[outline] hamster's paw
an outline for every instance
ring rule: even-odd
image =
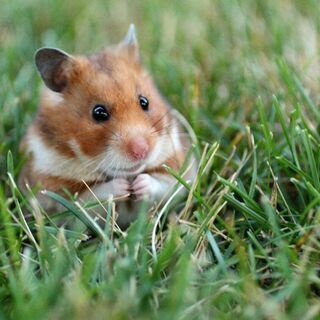
[[[139,200],[145,198],[147,199],[153,196],[155,182],[153,177],[152,177],[148,174],[139,174],[133,182],[132,187],[133,193],[136,199]]]
[[[130,186],[129,182],[125,179],[121,178],[117,178],[100,184],[94,185],[91,189],[84,192],[80,197],[83,201],[87,201],[92,198],[94,193],[94,198],[97,198],[101,200],[106,200],[110,198],[112,196],[113,198],[128,195],[130,194]]]
[[[113,197],[118,197],[123,196],[127,194],[130,194],[130,185],[128,181],[126,179],[122,178],[117,178],[105,183],[108,184],[108,193],[113,195]]]

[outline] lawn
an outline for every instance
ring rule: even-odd
[[[275,0],[265,1],[245,0],[125,1],[1,0],[0,6],[0,319],[301,319],[320,319],[320,41],[320,7],[317,0]],[[184,199],[173,197],[164,208],[148,214],[142,209],[138,219],[123,233],[107,223],[103,230],[79,212],[73,202],[62,199],[67,209],[50,217],[32,201],[28,203],[15,185],[25,158],[19,151],[19,143],[37,109],[41,85],[33,60],[34,51],[42,46],[58,47],[70,53],[90,53],[117,42],[124,36],[131,21],[135,23],[143,62],[153,76],[164,96],[190,123],[195,133],[194,148],[199,160],[197,179],[191,184],[187,184],[173,172],[179,183],[185,183],[189,193]],[[78,221],[73,227],[58,228],[59,220],[75,216]],[[26,222],[21,211],[33,212],[34,218]],[[107,214],[110,219],[112,204],[108,203]]]

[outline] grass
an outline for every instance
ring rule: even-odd
[[[319,49],[320,9],[316,0],[253,1],[193,0],[179,1],[64,1],[17,0],[1,3],[0,22],[0,318],[31,319],[222,319],[320,319],[320,174]],[[100,228],[73,203],[56,197],[67,208],[65,212],[49,217],[33,202],[28,204],[15,185],[24,159],[19,152],[19,142],[36,111],[39,97],[40,81],[33,64],[33,52],[41,46],[56,46],[70,52],[87,53],[119,40],[125,33],[130,21],[136,24],[143,60],[166,97],[190,122],[198,138],[197,148],[200,161],[197,179],[189,188],[189,196],[184,199],[173,198],[163,211],[147,215],[142,213],[126,232],[121,232],[108,223],[104,229]],[[57,228],[59,219],[74,216],[80,222],[73,228]],[[23,208],[33,213],[34,218],[26,222],[22,213]],[[107,209],[109,221],[113,205],[109,203]],[[88,229],[94,236],[88,239]]]

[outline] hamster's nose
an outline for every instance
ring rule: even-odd
[[[140,160],[145,159],[149,151],[149,145],[146,139],[142,137],[135,137],[130,140],[127,145],[128,151],[131,157],[135,160]]]

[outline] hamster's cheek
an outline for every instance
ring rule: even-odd
[[[76,135],[76,140],[79,145],[81,150],[86,156],[93,157],[99,156],[106,152],[107,148],[110,143],[110,134],[104,129],[98,128],[94,130],[86,130],[88,131],[83,130],[83,132],[78,132],[80,133]]]

